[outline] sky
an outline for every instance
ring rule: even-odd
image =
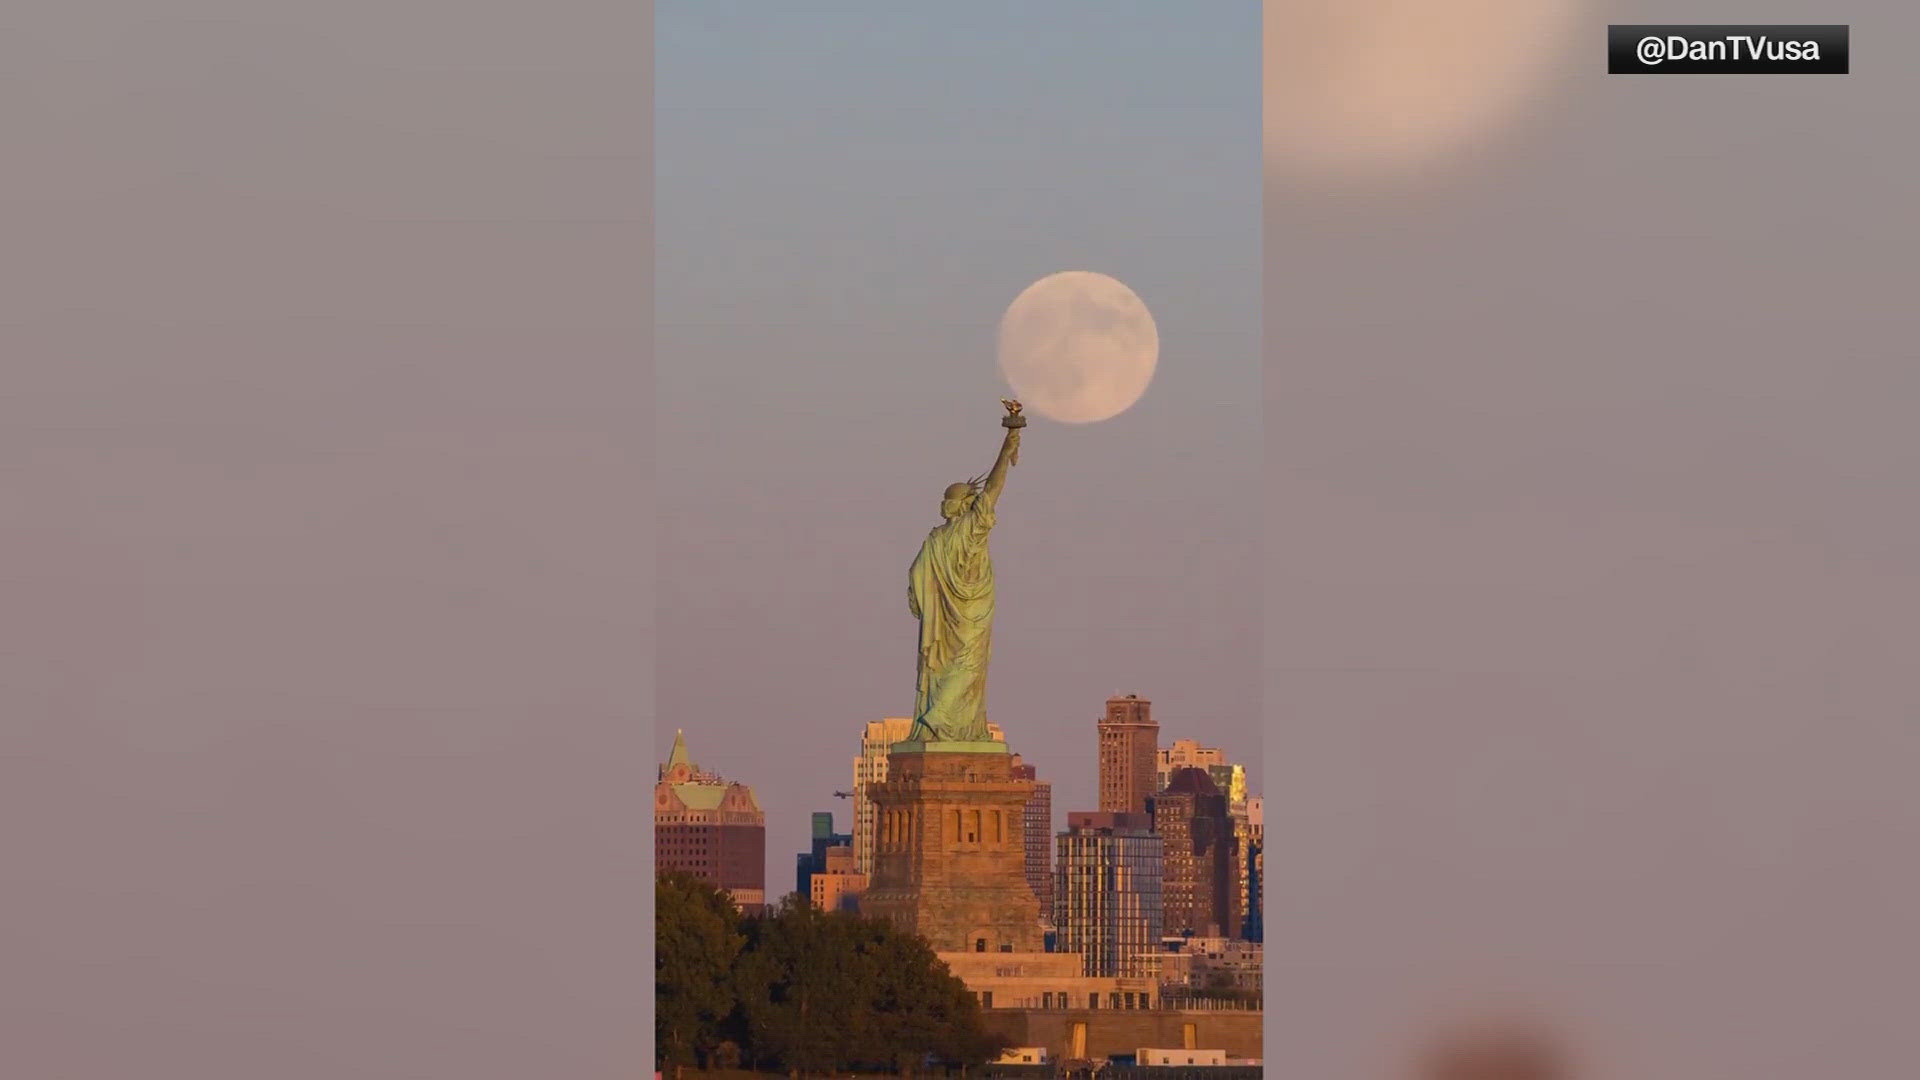
[[[1157,319],[1160,369],[1142,401],[1116,419],[1080,427],[1034,418],[1003,497],[992,545],[999,594],[987,714],[1053,789],[1055,815],[1096,807],[1095,721],[1112,693],[1151,698],[1164,742],[1193,737],[1260,771],[1260,246],[1259,6],[1225,3],[1208,19],[1159,3],[739,4],[684,1],[659,5],[656,59],[657,464],[660,522],[655,761],[663,760],[678,728],[701,765],[752,785],[767,815],[769,892],[787,891],[815,810],[849,827],[852,766],[865,722],[912,713],[916,631],[905,602],[907,568],[937,516],[942,489],[988,469],[1002,437],[994,338],[1002,311],[1032,281],[1058,270],[1097,270],[1129,284]]]
[[[1893,46],[1920,32],[1910,5],[1859,2],[1818,16],[1853,24],[1851,76],[1605,76],[1605,24],[1670,20],[1657,4],[1585,5],[1561,50],[1498,125],[1454,155],[1341,176],[1276,155],[1265,198],[1268,804],[1268,1054],[1315,1080],[1396,1075],[1379,1058],[1431,1011],[1523,1000],[1586,1044],[1596,1080],[1690,1080],[1911,1075],[1920,1056],[1916,1001],[1920,742],[1920,517],[1913,494],[1920,453],[1920,369],[1913,330],[1920,160],[1905,115],[1920,95],[1915,66]],[[1804,22],[1803,5],[1691,4],[1688,22]],[[1269,71],[1274,115],[1355,101]],[[1270,4],[1268,34],[1287,33],[1301,4]],[[1514,53],[1496,38],[1477,59],[1491,78]]]

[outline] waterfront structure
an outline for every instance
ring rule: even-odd
[[[1154,829],[1164,840],[1163,884],[1164,927],[1167,934],[1236,937],[1240,932],[1239,876],[1239,846],[1225,795],[1220,792],[1205,769],[1188,767],[1175,770],[1166,788],[1149,801]]]
[[[1151,701],[1129,694],[1108,699],[1105,711],[1097,723],[1099,784],[1099,811],[1113,813],[1144,813],[1148,799],[1157,791],[1158,725],[1152,718]]]
[[[1186,1008],[1161,998],[1146,1012],[1113,1007],[1110,999],[1104,999],[1099,1007],[1086,1009],[1084,1001],[1067,1008],[988,1009],[983,1015],[989,1029],[1012,1045],[1044,1047],[1051,1058],[1063,1064],[1135,1056],[1141,1047],[1215,1048],[1225,1052],[1225,1064],[1258,1067],[1262,1056],[1262,1010],[1197,1002]]]
[[[1226,1050],[1217,1048],[1142,1048],[1135,1049],[1134,1066],[1142,1068],[1217,1068],[1226,1066],[1229,1062]]]
[[[1051,783],[1039,779],[1034,766],[1022,762],[1019,754],[1013,756],[1014,778],[1033,783],[1033,791],[1026,804],[1023,826],[1027,879],[1039,902],[1043,921],[1051,921],[1053,907],[1054,883],[1052,868],[1053,841]]]
[[[659,767],[654,813],[656,870],[687,872],[729,893],[743,912],[754,915],[765,908],[765,816],[748,785],[724,780],[716,774],[700,768],[688,755],[683,732],[677,732],[668,761]]]
[[[1217,936],[1167,937],[1158,958],[1161,995],[1180,1000],[1197,992],[1235,991],[1249,1001],[1259,1001],[1263,986],[1263,946],[1256,942]]]
[[[1084,972],[1079,955],[1059,952],[997,953],[960,952],[939,954],[949,971],[963,982],[985,1010],[1152,1010],[1160,1004],[1157,979],[1150,977],[1089,976]]]
[[[1080,954],[1086,976],[1150,978],[1156,974],[1156,954],[1162,938],[1162,889],[1163,843],[1146,814],[1069,813],[1067,830],[1059,834],[1055,921],[1057,950]]]

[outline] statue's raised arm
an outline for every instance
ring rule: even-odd
[[[997,498],[1004,486],[1009,468],[1017,463],[1021,432],[1027,421],[1022,412],[1021,402],[1010,399],[1001,399],[1007,411],[1001,422],[1006,431],[1001,449],[994,465],[985,477],[980,498],[990,507],[997,503]]]

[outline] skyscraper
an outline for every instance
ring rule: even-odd
[[[1201,746],[1196,739],[1176,739],[1171,745],[1157,751],[1155,792],[1165,788],[1175,770],[1185,767],[1198,767],[1206,770],[1221,793],[1228,797],[1230,809],[1243,813],[1249,793],[1245,767],[1230,760],[1225,751],[1219,748]]]
[[[1235,937],[1239,935],[1239,846],[1225,796],[1220,792],[1205,769],[1183,767],[1174,772],[1166,788],[1151,800],[1152,827],[1164,840],[1163,898],[1165,931],[1170,935],[1190,931],[1204,937]]]
[[[765,907],[765,817],[749,786],[726,781],[694,764],[687,751],[683,732],[677,732],[668,761],[660,766],[655,805],[656,870],[688,872],[728,892],[744,913],[757,913]]]
[[[1043,918],[1051,920],[1054,889],[1052,862],[1053,836],[1051,810],[1051,786],[1049,782],[1039,780],[1034,766],[1022,762],[1019,754],[1013,756],[1014,778],[1033,782],[1033,793],[1025,803],[1024,834],[1026,853],[1026,876],[1039,901]]]
[[[1227,797],[1228,812],[1234,823],[1234,832],[1243,858],[1255,845],[1250,824],[1250,803],[1252,798],[1244,766],[1230,760],[1226,752],[1219,748],[1201,746],[1197,740],[1176,738],[1171,745],[1158,751],[1158,773],[1155,791],[1164,789],[1177,769],[1188,767],[1203,768],[1221,793]],[[1251,879],[1242,866],[1236,901],[1241,922],[1245,924],[1254,902],[1249,889]]]
[[[1092,977],[1152,977],[1155,973],[1163,926],[1162,899],[1163,843],[1145,814],[1075,812],[1068,815],[1068,829],[1058,835],[1056,938],[1058,951],[1082,954],[1084,975]]]
[[[865,724],[859,754],[854,760],[854,782],[852,794],[854,819],[852,829],[855,871],[871,875],[875,840],[875,813],[868,786],[886,782],[888,754],[892,745],[907,738],[912,726],[912,718],[889,718]]]
[[[888,760],[891,747],[909,737],[913,724],[912,718],[889,718],[865,724],[859,754],[854,760],[852,844],[855,872],[871,876],[876,846],[877,818],[868,786],[884,783],[888,775]],[[1004,743],[1004,733],[998,725],[988,723],[989,737]]]
[[[1131,694],[1108,699],[1104,713],[1098,723],[1100,811],[1112,813],[1143,813],[1156,788],[1158,726],[1151,717],[1151,702]]]

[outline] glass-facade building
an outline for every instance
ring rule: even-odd
[[[1056,949],[1082,954],[1085,976],[1150,978],[1156,974],[1163,919],[1162,896],[1163,845],[1145,814],[1105,812],[1068,814],[1068,829],[1057,836],[1055,875]]]

